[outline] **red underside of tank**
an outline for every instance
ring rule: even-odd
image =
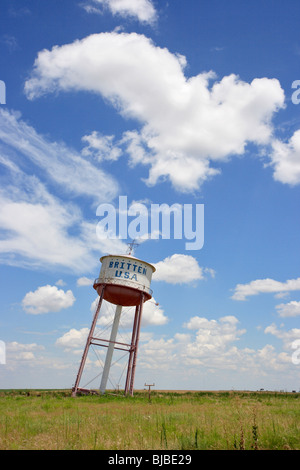
[[[103,298],[107,301],[111,303],[116,305],[129,306],[136,306],[140,303],[141,299],[141,294],[144,294],[144,302],[150,299],[152,295],[133,288],[116,285],[107,285],[106,283],[105,287],[104,294]],[[94,287],[100,296],[101,290],[101,286],[104,284],[95,284]]]

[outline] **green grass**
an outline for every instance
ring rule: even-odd
[[[0,450],[20,449],[65,450],[75,449],[132,450],[227,450],[265,450],[300,449],[300,394],[256,392],[164,392],[152,391],[150,403],[147,392],[137,391],[133,398],[108,394],[101,396],[78,396],[72,399],[70,391],[24,390],[2,390],[0,394]]]

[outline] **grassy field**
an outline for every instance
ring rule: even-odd
[[[0,394],[0,450],[24,449],[51,450],[91,450],[95,449],[110,450],[239,450],[300,450],[300,393],[252,392],[190,392],[152,391],[150,402],[146,391],[136,391],[134,397],[110,394],[103,396],[79,396],[71,398],[70,391],[2,390]]]

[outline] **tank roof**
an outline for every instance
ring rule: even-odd
[[[109,254],[101,257],[100,259],[101,263],[103,259],[107,257],[117,257],[128,258],[132,260],[136,260],[136,261],[144,263],[148,265],[152,268],[153,272],[153,274],[156,270],[156,268],[150,263],[135,257],[129,254]]]

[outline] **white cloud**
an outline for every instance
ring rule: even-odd
[[[80,240],[68,235],[68,230],[77,223],[82,223],[79,214],[70,207],[65,207],[45,192],[45,198],[37,198],[38,189],[43,190],[36,180],[37,186],[33,188],[34,179],[32,179],[32,192],[30,197],[34,196],[35,201],[30,201],[24,191],[19,199],[12,194],[0,194],[1,203],[0,216],[1,230],[6,231],[5,238],[0,239],[0,252],[2,256],[2,261],[11,264],[19,264],[36,266],[45,263],[52,265],[60,265],[74,268],[78,262],[82,265],[79,260],[81,256],[89,254]]]
[[[82,278],[77,279],[77,286],[92,286],[93,284],[94,279],[89,278],[85,277],[80,277]]]
[[[175,335],[174,340],[173,347],[176,352],[176,359],[174,365],[180,367],[184,364],[186,370],[195,370],[200,367],[205,367],[202,372],[206,374],[213,371],[235,370],[242,374],[244,373],[253,375],[255,381],[255,375],[260,381],[272,371],[276,372],[284,370],[287,372],[288,365],[291,365],[291,355],[285,351],[277,352],[274,346],[268,344],[257,350],[249,348],[238,349],[235,344],[246,331],[245,329],[238,329],[239,320],[233,316],[226,316],[216,320],[212,320],[196,316],[183,325],[190,330],[195,330],[195,334],[187,335]],[[283,340],[284,348],[291,349],[291,343],[295,338],[299,338],[299,334],[300,330],[294,329],[289,331],[279,330],[275,325],[265,328],[265,334],[270,333]]]
[[[142,325],[144,326],[153,325],[158,326],[166,324],[168,322],[168,318],[165,314],[163,308],[158,304],[154,298],[152,298],[152,299],[144,303],[143,309],[142,320]]]
[[[165,315],[164,311],[161,306],[160,306],[153,297],[148,301],[143,304],[143,308],[141,324],[143,327],[152,325],[153,326],[165,325],[168,321],[168,319]],[[100,314],[99,315],[98,324],[101,328],[113,323],[112,322],[114,317],[115,311],[116,306],[104,300],[101,306]],[[123,307],[120,322],[123,329],[132,328],[135,311],[135,307]],[[94,313],[96,309],[99,298],[96,298],[92,303],[91,308],[91,312]]]
[[[36,354],[45,349],[44,346],[36,344],[37,343],[24,344],[14,341],[6,344],[7,358],[7,369],[14,370],[21,365],[23,368],[28,363],[31,365],[36,362],[37,359]]]
[[[217,375],[216,388],[220,380],[220,375],[224,374],[230,381],[228,387],[232,386],[233,375],[227,376],[225,371],[235,371],[240,378],[240,389],[245,388],[251,382],[251,387],[260,387],[275,380],[277,388],[284,388],[287,384],[278,380],[278,371],[284,371],[284,382],[288,377],[294,385],[295,370],[291,360],[291,350],[295,344],[295,338],[299,340],[299,329],[285,331],[272,325],[266,328],[265,333],[273,335],[283,340],[283,345],[286,350],[277,351],[273,345],[267,344],[259,349],[247,348],[239,348],[235,345],[245,333],[245,329],[240,329],[238,319],[233,316],[225,316],[219,319],[211,320],[207,318],[193,317],[183,325],[189,332],[179,331],[172,336],[148,334],[142,331],[139,349],[137,375],[143,378],[149,374],[156,385],[165,388],[170,388],[172,382],[173,388],[184,388],[187,383],[194,388],[203,387],[203,377],[209,380]],[[88,332],[88,328],[80,330],[72,329],[57,340],[56,344],[71,352],[82,353]],[[101,366],[97,363],[93,365],[97,371]],[[120,341],[126,342],[123,336]],[[118,379],[120,375],[120,369],[118,369]],[[180,385],[177,381],[180,376]],[[250,376],[252,381],[247,382]],[[127,364],[127,358],[123,364]],[[103,355],[100,350],[99,355]]]
[[[270,334],[282,340],[284,345],[284,348],[289,349],[293,348],[292,347],[292,343],[296,340],[300,338],[300,329],[298,328],[294,328],[290,330],[286,331],[282,329],[278,329],[276,325],[274,323],[266,327],[264,331],[266,334]]]
[[[10,149],[16,151],[43,170],[46,176],[51,179],[54,183],[60,186],[62,190],[70,194],[90,197],[94,201],[99,202],[111,200],[115,197],[118,191],[118,185],[112,177],[85,159],[62,143],[48,142],[44,137],[40,135],[30,126],[20,119],[17,114],[0,108],[0,142]]]
[[[164,260],[154,264],[156,270],[153,276],[153,281],[164,281],[173,284],[177,284],[190,283],[194,281],[204,279],[203,270],[198,264],[197,260],[193,256],[189,255],[175,254],[171,256],[164,259]],[[211,271],[208,272],[212,273]]]
[[[266,370],[273,370],[276,372],[286,370],[289,364],[291,364],[291,356],[285,352],[277,353],[275,347],[268,344],[256,352],[256,360],[260,365],[261,371]]]
[[[240,335],[244,334],[246,330],[238,330],[237,325],[239,322],[235,316],[227,316],[223,317],[218,320],[210,320],[196,316],[190,319],[190,321],[183,326],[192,330],[197,330],[195,341],[187,345],[187,355],[195,357],[218,354],[223,350],[228,347],[228,345],[238,340]]]
[[[35,355],[31,352],[22,352],[15,356],[16,361],[17,360],[32,361],[35,357]]]
[[[287,292],[296,290],[300,290],[300,278],[288,280],[285,282],[281,282],[271,279],[267,278],[265,279],[260,279],[252,281],[247,284],[238,284],[235,288],[235,292],[231,298],[235,300],[246,300],[246,297],[263,293],[270,293]]]
[[[85,345],[87,337],[89,332],[89,328],[83,328],[79,330],[73,329],[70,330],[59,338],[57,339],[56,344],[58,346],[62,347],[67,351],[73,351],[79,348],[83,348]]]
[[[111,179],[91,164],[86,165],[84,160],[67,149],[62,158],[63,146],[49,143],[36,133],[33,128],[21,121],[12,113],[0,110],[0,146],[1,152],[0,163],[7,170],[1,175],[0,204],[0,262],[11,265],[29,267],[58,266],[82,273],[95,269],[98,263],[99,251],[103,253],[111,250],[112,241],[98,238],[96,232],[97,220],[93,223],[85,220],[81,211],[75,203],[61,200],[50,193],[51,183],[60,184],[60,195],[62,192],[91,197],[96,202],[99,192],[99,183],[104,191],[111,182],[112,186],[106,196],[99,196],[109,198],[115,195],[116,187]],[[25,173],[21,168],[25,168],[30,174],[33,170],[31,166],[24,165],[24,156],[37,165],[39,178],[34,175]],[[114,249],[123,253],[127,246],[119,240],[114,240]],[[40,181],[44,177],[45,182]]]
[[[280,317],[291,317],[300,316],[300,302],[298,301],[291,301],[286,304],[280,304],[275,307],[278,311]]]
[[[208,320],[207,318],[193,317],[183,326],[191,330],[196,330],[193,334],[176,333],[173,338],[152,338],[147,342],[141,345],[140,350],[139,365],[147,369],[168,371],[168,376],[172,377],[172,371],[176,371],[177,385],[178,383],[178,375],[183,376],[186,374],[199,374],[199,366],[207,367],[209,370],[216,369],[222,370],[226,368],[231,369],[238,369],[242,363],[252,361],[253,351],[239,350],[233,345],[246,330],[237,330],[238,320],[232,316],[228,316],[215,320]]]
[[[36,267],[45,266],[60,266],[78,272],[90,270],[97,266],[97,257],[94,251],[106,245],[105,240],[98,240],[96,234],[96,224],[87,225],[83,220],[81,215],[77,208],[69,204],[62,204],[48,193],[42,184],[33,177],[27,177],[23,174],[19,180],[21,185],[18,189],[10,187],[5,191],[0,191],[0,224],[3,235],[0,241],[0,261],[7,264]],[[77,236],[69,234],[75,227],[78,232]]]
[[[83,328],[79,330],[73,328],[56,340],[56,345],[64,348],[65,351],[69,351],[77,353],[79,350],[84,348],[89,331],[89,328]],[[159,326],[167,323],[168,319],[165,315],[163,310],[153,299],[144,303],[142,316],[141,327],[143,328],[149,326]],[[102,304],[94,336],[103,339],[109,339],[111,327],[113,320],[116,306],[111,304],[104,300]],[[130,343],[130,332],[133,326],[135,307],[123,307],[120,322],[117,339],[118,341]],[[92,314],[94,314],[99,298],[97,298],[92,302],[91,309]],[[148,341],[150,336],[142,331],[141,334],[141,341]]]
[[[172,338],[168,339],[161,338],[159,339],[151,339],[147,342],[142,345],[140,349],[141,351],[141,356],[139,359],[139,363],[142,363],[144,367],[154,370],[156,369],[163,370],[170,370],[171,364],[176,360],[176,356],[175,351],[176,346]]]
[[[47,285],[39,287],[35,292],[30,291],[26,294],[22,301],[22,305],[24,309],[27,313],[34,314],[44,314],[50,312],[57,312],[63,309],[71,307],[76,300],[71,290],[65,291],[56,287],[56,286]]]
[[[214,278],[216,274],[215,270],[211,268],[205,268],[204,267],[203,272],[206,273],[210,274],[211,277]]]
[[[30,352],[44,349],[44,346],[39,345],[35,343],[25,344],[19,343],[15,341],[7,343],[7,350],[10,352],[16,353],[23,352]]]
[[[289,296],[289,292],[288,291],[286,292],[280,292],[274,295],[274,297],[279,299],[280,298],[284,298],[288,296]]]
[[[282,142],[276,139],[272,143],[271,164],[274,168],[274,179],[283,183],[288,184],[292,186],[296,185],[300,183],[300,130],[297,130],[290,139],[287,143]]]
[[[277,79],[260,78],[247,83],[234,74],[224,77],[218,82],[213,71],[188,78],[183,74],[186,63],[185,57],[156,46],[143,35],[111,32],[96,34],[63,46],[39,52],[31,77],[24,86],[28,98],[32,99],[46,93],[58,90],[87,90],[101,95],[111,102],[124,117],[137,119],[142,125],[141,130],[125,132],[119,144],[126,147],[132,164],[141,163],[150,167],[147,183],[152,186],[162,178],[168,178],[177,189],[183,191],[194,191],[206,180],[219,172],[217,161],[226,161],[230,156],[243,154],[248,142],[263,146],[270,143],[273,129],[271,121],[274,113],[284,106],[284,93]]]
[[[120,157],[122,152],[118,146],[113,144],[114,136],[102,136],[98,131],[93,131],[90,135],[86,135],[82,137],[82,141],[88,145],[82,150],[82,156],[94,155],[97,160],[100,161],[104,159],[115,161]]]
[[[156,18],[156,13],[155,9],[151,0],[92,0],[92,2],[84,6],[85,10],[90,13],[100,13],[99,9],[93,6],[93,4],[102,6],[110,10],[113,15],[119,15],[123,17],[130,17],[135,18],[144,23],[153,23]]]

